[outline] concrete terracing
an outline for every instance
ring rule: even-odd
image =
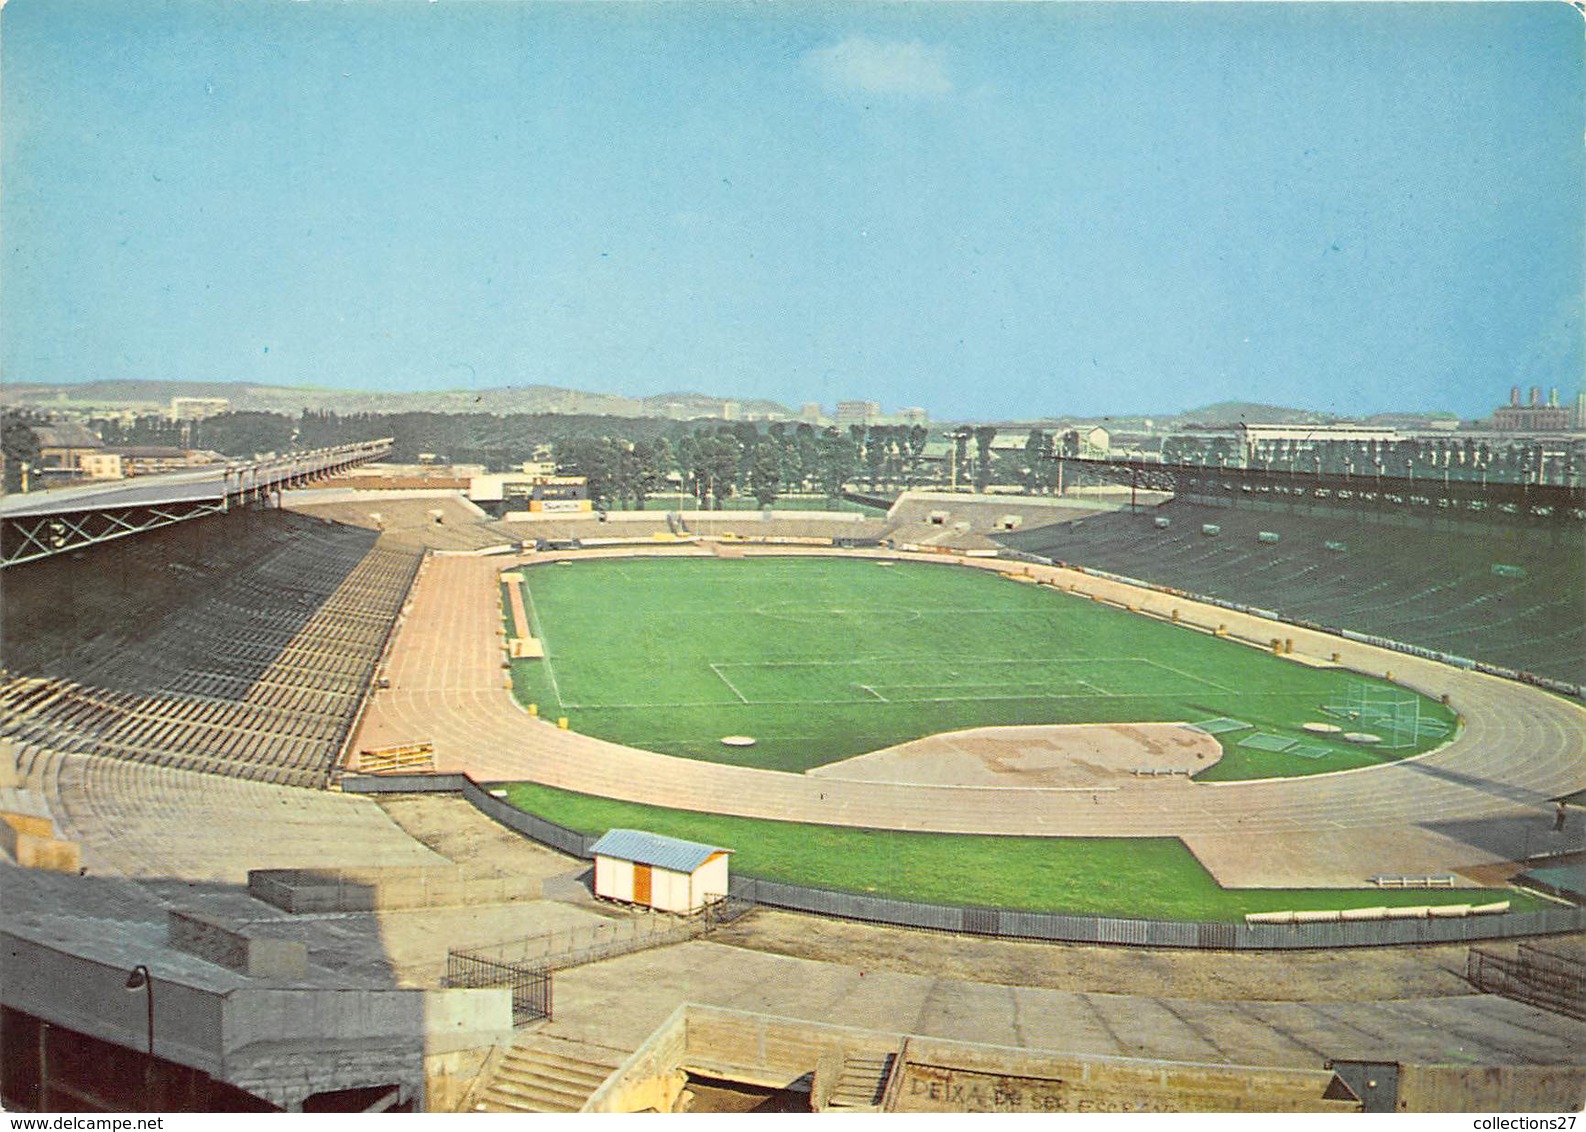
[[[1156,1058],[1191,1062],[1318,1069],[1327,1057],[1477,1064],[1579,1064],[1586,1041],[1586,1024],[1503,999],[1478,995],[1395,1001],[1310,1003],[1218,1000],[1086,993],[935,978],[771,955],[697,941],[557,973],[557,1018],[544,1032],[560,1037],[634,1048],[681,1003],[692,1002],[841,1025],[1075,1054]]]
[[[1196,784],[1179,777],[1140,781],[1106,793],[1050,788],[988,789],[882,781],[848,781],[673,758],[579,735],[529,717],[505,686],[499,635],[498,572],[529,559],[434,559],[416,587],[388,669],[391,687],[375,693],[358,745],[383,746],[421,737],[434,741],[438,770],[466,770],[479,779],[522,779],[623,800],[762,818],[909,830],[1059,836],[1181,836],[1228,885],[1359,884],[1376,873],[1454,871],[1517,858],[1528,824],[1539,820],[1548,799],[1586,787],[1586,708],[1513,682],[1058,568],[1012,566],[1036,579],[1165,618],[1175,609],[1183,621],[1259,642],[1292,638],[1296,653],[1395,680],[1434,697],[1446,695],[1465,721],[1461,734],[1433,753],[1376,768],[1286,780]],[[924,556],[925,560],[1008,571],[1006,563]],[[1298,841],[1308,844],[1305,856],[1273,850]]]

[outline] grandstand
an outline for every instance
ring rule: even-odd
[[[1586,683],[1586,544],[1578,530],[1528,530],[1517,527],[1438,529],[1373,521],[1369,516],[1340,513],[1336,518],[1280,511],[1216,507],[1176,501],[1137,513],[1095,514],[1080,521],[999,535],[999,541],[1026,553],[1135,578],[1157,585],[1275,611],[1287,618],[1378,636],[1575,684]],[[1261,541],[1262,532],[1278,535],[1277,541]],[[1219,528],[1215,536],[1202,533],[1207,525]]]
[[[289,514],[265,517],[244,513],[202,533],[203,554],[188,561],[174,551],[198,547],[193,529],[147,535],[128,561],[118,548],[98,547],[68,561],[13,568],[6,578],[6,678],[0,689],[1,733],[19,745],[62,751],[79,751],[291,785],[323,786],[335,766],[421,557],[412,550],[380,543],[372,532]],[[118,590],[102,583],[119,572],[125,581]]]

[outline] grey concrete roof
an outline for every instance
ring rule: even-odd
[[[85,485],[40,493],[14,494],[0,498],[0,518],[19,518],[45,515],[220,499],[224,493],[224,467],[217,466],[195,471],[145,477],[132,481]]]

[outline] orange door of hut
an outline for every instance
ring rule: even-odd
[[[651,904],[652,888],[652,873],[650,865],[635,863],[633,878],[633,899],[636,904],[647,905]]]

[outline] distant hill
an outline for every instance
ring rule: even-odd
[[[728,399],[699,393],[666,394],[640,399],[539,385],[499,389],[410,392],[367,391],[212,382],[147,381],[100,381],[80,383],[39,384],[9,383],[0,391],[2,403],[82,411],[89,408],[165,409],[173,397],[227,398],[235,410],[276,412],[295,416],[304,409],[342,413],[403,413],[414,412],[512,414],[556,414],[631,417],[719,417]],[[740,415],[789,414],[785,407],[769,400],[738,401]]]
[[[1255,403],[1233,401],[1218,403],[1177,414],[1177,420],[1216,426],[1224,426],[1242,423],[1283,424],[1328,424],[1342,419],[1333,414]]]

